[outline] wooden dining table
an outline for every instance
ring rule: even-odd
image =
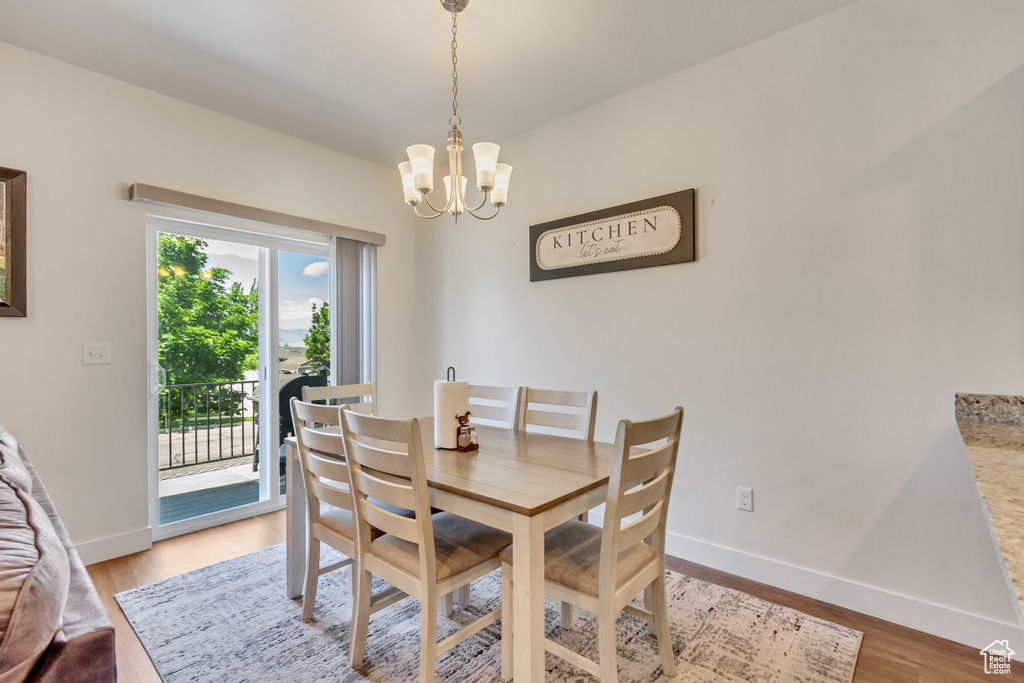
[[[613,444],[478,425],[479,450],[471,453],[433,449],[433,418],[419,419],[431,505],[511,533],[515,556],[513,571],[514,672],[517,683],[534,683],[545,680],[544,616],[544,532],[606,501]],[[287,594],[294,599],[302,594],[306,556],[306,524],[304,487],[294,438],[289,438],[287,465]]]

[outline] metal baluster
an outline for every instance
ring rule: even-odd
[[[255,456],[257,449],[259,414],[258,408],[254,408],[254,412],[252,421],[251,434],[252,438],[253,454]],[[251,393],[255,394],[258,382],[253,380]]]
[[[217,410],[218,418],[218,453],[220,458],[223,458],[222,431],[222,413],[223,407],[222,394],[223,384],[217,384],[218,402]]]
[[[194,443],[196,464],[198,464],[199,459],[198,440],[198,421],[197,398],[196,394],[198,385],[193,385],[192,390],[192,403],[193,421]]]
[[[165,386],[164,391],[166,392],[165,399],[166,406],[165,419],[167,420],[165,429],[166,428],[168,436],[168,469],[173,468],[173,434],[170,404],[170,390]]]
[[[241,421],[240,425],[241,431],[241,448],[244,454],[245,448],[244,397],[240,403],[242,410],[240,417]],[[233,420],[235,415],[234,394],[235,390],[234,387],[235,383],[234,382],[229,385],[229,407],[231,411],[232,418]],[[244,396],[244,383],[239,383],[243,394]],[[231,456],[233,457],[236,455],[233,450]]]
[[[234,414],[233,409],[229,416],[229,421],[231,426],[230,435],[230,441],[231,455],[234,456],[235,454],[234,443]],[[229,405],[231,405],[231,401],[230,398],[233,384],[229,386]],[[244,438],[243,440],[243,450],[244,448]],[[244,425],[243,427],[243,435],[244,433]]]
[[[212,456],[210,440],[210,386],[208,383],[205,387],[206,418],[205,426],[207,445],[207,461],[211,460]]]
[[[186,465],[186,460],[185,443],[186,438],[185,403],[184,397],[185,389],[185,385],[182,385],[180,391],[181,425],[182,451],[182,465]]]

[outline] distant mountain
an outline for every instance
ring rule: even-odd
[[[287,344],[294,347],[305,347],[304,337],[309,333],[308,327],[305,329],[279,329],[279,344],[283,345]]]

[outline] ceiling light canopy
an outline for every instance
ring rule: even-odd
[[[444,180],[446,203],[442,208],[434,207],[428,195],[434,188],[433,177],[434,147],[424,144],[416,144],[407,148],[408,160],[398,164],[403,184],[405,200],[420,217],[430,219],[449,213],[458,221],[458,216],[465,212],[484,220],[492,219],[506,203],[512,166],[498,161],[500,146],[494,143],[482,142],[472,145],[476,171],[476,185],[484,194],[479,203],[472,208],[466,200],[467,179],[463,174],[462,160],[463,140],[459,127],[461,120],[457,113],[458,78],[457,67],[457,16],[466,6],[469,0],[441,0],[441,4],[452,14],[452,111],[447,145],[450,170]],[[495,211],[487,216],[478,213],[489,199]],[[426,204],[433,214],[421,213],[420,204]]]

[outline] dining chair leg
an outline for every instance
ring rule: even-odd
[[[568,630],[572,630],[574,619],[574,605],[566,601],[562,601],[561,606],[561,624],[563,629]]]
[[[364,655],[368,631],[368,621],[370,612],[372,579],[371,572],[357,571],[356,584],[353,588],[354,600],[353,614],[350,631],[349,654],[350,666],[355,667],[362,664]]]
[[[438,608],[445,616],[450,618],[453,614],[454,592],[453,593],[449,593],[441,597],[438,601]]]
[[[305,585],[303,596],[303,601],[302,618],[303,622],[310,622],[312,618],[318,582],[319,572],[320,552],[321,544],[318,539],[310,537],[308,545]]]
[[[654,615],[653,583],[644,589],[644,608],[653,614],[647,618],[648,626],[648,630],[651,635],[657,635],[656,628],[656,619]]]
[[[669,626],[667,596],[663,570],[661,576],[652,583],[653,607],[659,651],[664,674],[668,677],[674,676],[676,672],[674,654]]]
[[[600,677],[601,683],[618,683],[617,660],[617,650],[615,624],[616,615],[615,611],[604,611],[598,618],[599,663],[601,675]]]
[[[504,681],[510,681],[513,677],[513,634],[512,575],[512,566],[503,562],[501,573],[502,580],[501,597],[501,639],[500,643],[501,653],[501,676]]]
[[[466,609],[469,605],[470,598],[471,584],[467,583],[466,585],[456,590],[455,593],[456,600],[462,609]]]
[[[421,639],[419,677],[419,683],[433,683],[435,674],[436,660],[437,629],[436,592],[432,590],[426,590],[421,603]]]

